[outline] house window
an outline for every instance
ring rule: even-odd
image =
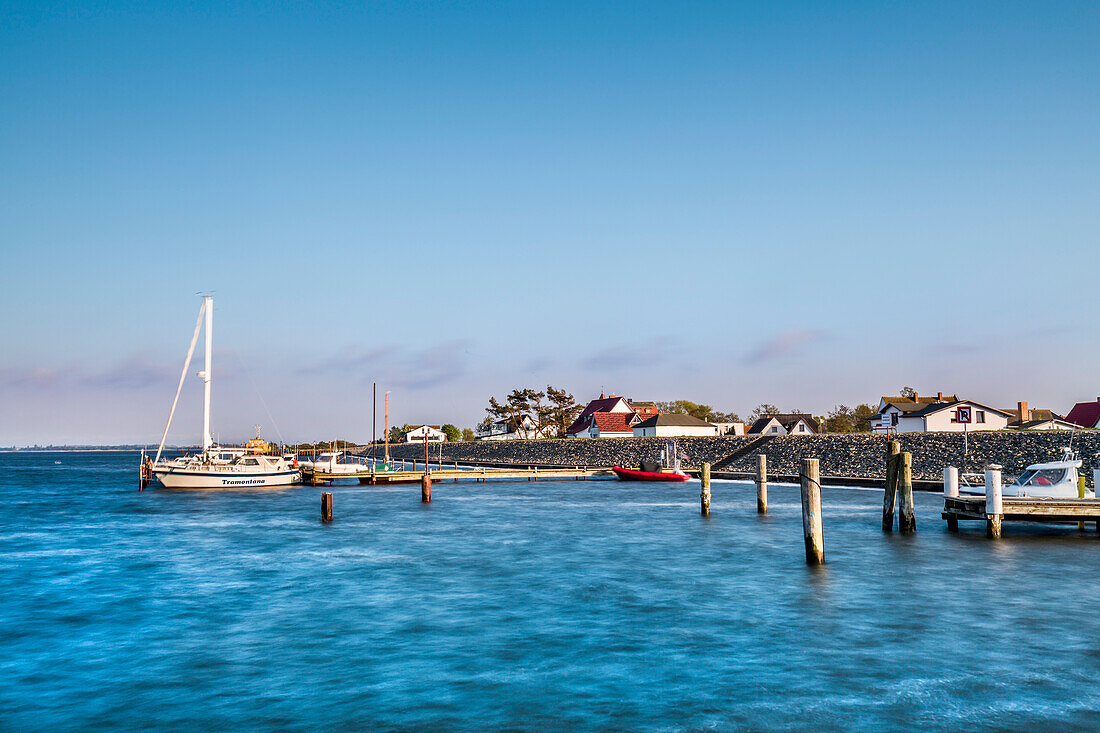
[[[798,426],[798,432],[805,432],[806,428],[807,427],[803,424],[801,422]]]
[[[977,410],[975,413],[975,419],[976,423],[985,423],[985,410]]]
[[[899,417],[898,413],[894,412],[896,413],[891,413],[891,425],[893,426],[897,426]]]
[[[772,426],[770,430],[771,433],[778,433],[778,429],[780,429],[776,426]]]

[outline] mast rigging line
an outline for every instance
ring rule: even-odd
[[[286,443],[268,406],[239,353],[234,349],[230,349],[237,359],[260,401],[280,440],[281,444],[285,445]]]
[[[205,298],[200,307],[195,329],[184,364],[165,428],[154,461],[154,465],[159,462],[166,439],[184,382],[187,375],[203,322],[207,302]]]

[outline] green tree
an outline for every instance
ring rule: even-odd
[[[854,426],[854,417],[853,410],[846,405],[841,404],[835,406],[829,413],[822,424],[822,427],[825,432],[836,433],[848,433],[853,432]]]
[[[462,430],[462,441],[472,441],[476,439],[475,431],[470,428],[466,428]]]
[[[393,426],[390,430],[389,443],[402,443],[405,439],[405,434],[412,428],[407,423],[402,426]]]
[[[853,431],[858,432],[868,432],[871,428],[871,418],[878,414],[877,410],[874,406],[865,403],[857,406],[853,412]]]
[[[441,426],[442,433],[443,431],[446,435],[446,440],[449,442],[459,442],[462,438],[462,433],[457,426],[450,424],[445,424]]]
[[[910,399],[916,399],[918,392],[913,388],[908,386],[904,386],[900,391],[900,396]]]
[[[547,416],[548,425],[552,426],[557,437],[564,438],[566,430],[576,419],[582,408],[575,400],[574,396],[563,389],[554,388],[550,385],[546,386],[546,396],[550,404]]]

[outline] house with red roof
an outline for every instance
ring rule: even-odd
[[[640,422],[641,418],[635,413],[622,413],[596,412],[590,414],[587,419],[587,428],[576,433],[571,437],[582,438],[607,438],[634,437],[633,425]]]
[[[657,414],[656,405],[652,403],[640,402],[636,404],[621,396],[613,395],[605,395],[601,393],[600,397],[590,402],[566,431],[566,436],[579,438],[598,437],[634,437],[632,426],[643,419]]]
[[[1067,421],[1086,428],[1095,428],[1100,427],[1100,397],[1094,402],[1077,402],[1066,416]]]

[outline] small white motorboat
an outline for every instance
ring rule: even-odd
[[[1082,461],[1071,447],[1063,448],[1063,457],[1059,460],[1029,465],[1014,482],[1003,487],[1001,494],[1005,497],[1060,498],[1080,498],[1079,478]],[[960,492],[984,494],[986,489],[978,482],[968,487],[960,486]],[[1084,498],[1095,498],[1095,491],[1086,489],[1084,493]]]
[[[370,469],[366,464],[341,459],[346,455],[343,451],[331,451],[321,453],[311,461],[304,461],[299,465],[316,472],[336,475],[345,474],[356,474]]]

